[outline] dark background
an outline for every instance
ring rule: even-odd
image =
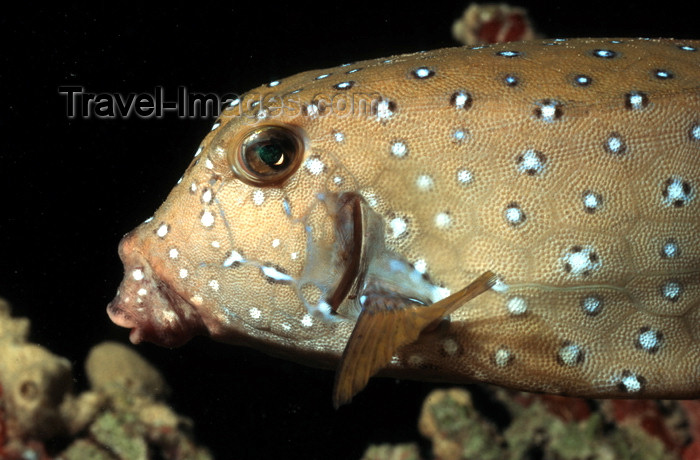
[[[224,2],[231,6],[208,7],[201,3],[166,8],[117,6],[110,9],[67,7],[63,10],[24,6],[24,12],[0,16],[0,294],[14,304],[14,315],[32,318],[32,340],[73,361],[77,390],[86,386],[81,364],[90,346],[106,339],[127,342],[128,331],[112,325],[104,312],[123,275],[116,249],[121,236],[152,214],[178,179],[211,125],[212,119],[179,119],[173,114],[162,119],[67,120],[64,98],[57,93],[59,85],[80,85],[93,92],[150,92],[159,85],[171,96],[179,85],[199,92],[243,92],[262,83],[313,68],[323,68],[355,60],[453,45],[449,29],[467,3],[392,3],[323,2],[313,6],[297,2],[277,5],[266,2]],[[217,458],[253,458],[358,459],[369,443],[419,440],[416,423],[422,399],[435,385],[375,378],[350,406],[334,412],[330,397],[334,374],[274,359],[252,350],[223,345],[201,337],[174,351],[146,344],[137,349],[161,370],[175,391],[171,401],[175,410],[194,419],[197,439],[212,449]],[[552,0],[527,3],[538,29],[548,37],[605,36],[635,36],[699,38],[697,13],[671,2],[654,5],[634,1],[624,4],[595,1],[567,3]]]

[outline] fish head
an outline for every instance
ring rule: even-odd
[[[343,142],[342,135],[327,128],[331,120],[318,116],[322,106],[319,102],[303,104],[291,97],[277,113],[271,107],[279,94],[260,96],[260,89],[244,95],[235,106],[225,110],[201,145],[188,169],[154,216],[126,235],[120,243],[119,253],[125,267],[125,276],[117,295],[107,308],[110,318],[118,325],[131,329],[130,340],[135,343],[148,341],[167,346],[181,345],[195,335],[208,335],[228,343],[247,344],[252,340],[283,348],[287,341],[325,337],[341,348],[345,336],[334,329],[350,332],[329,302],[348,269],[347,251],[352,251],[344,221],[348,214],[342,210],[344,195],[358,188],[352,177],[333,153],[333,146]],[[381,229],[372,236],[380,245],[382,238]],[[357,316],[351,305],[348,311],[341,310],[345,315]]]

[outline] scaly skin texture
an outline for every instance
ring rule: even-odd
[[[696,397],[700,395],[700,141],[700,41],[618,39],[514,42],[475,49],[453,48],[360,62],[335,68],[305,72],[252,90],[220,117],[177,186],[154,217],[125,237],[120,252],[126,267],[125,280],[108,310],[115,323],[132,328],[131,339],[174,345],[202,333],[225,342],[247,345],[313,365],[335,367],[356,321],[359,298],[347,297],[334,315],[325,301],[343,273],[335,222],[337,197],[347,192],[360,194],[371,209],[369,220],[385,227],[366,235],[367,253],[383,289],[430,303],[460,289],[489,269],[497,274],[501,283],[456,311],[448,323],[398,352],[384,375],[465,382],[484,381],[518,389],[594,397]],[[288,127],[304,144],[298,169],[280,184],[261,186],[242,181],[232,159],[251,129],[265,126]]]

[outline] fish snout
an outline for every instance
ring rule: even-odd
[[[136,232],[131,232],[122,239],[119,246],[119,254],[125,268],[124,278],[121,283],[116,296],[107,306],[108,316],[116,325],[131,329],[129,340],[135,344],[146,341],[169,347],[182,345],[194,336],[206,333],[206,329],[197,309],[176,292],[173,287],[157,275],[157,266],[152,265],[141,252]]]

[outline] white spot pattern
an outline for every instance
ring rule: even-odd
[[[467,136],[467,132],[463,129],[455,129],[452,133],[452,137],[454,141],[459,142],[461,142],[465,140]]]
[[[393,238],[397,238],[403,235],[406,231],[408,227],[408,223],[404,218],[400,217],[396,217],[390,220],[389,225],[391,229]]]
[[[304,165],[307,171],[312,175],[318,175],[324,172],[325,166],[323,162],[317,156],[312,156],[306,160]]]
[[[673,258],[678,256],[679,250],[677,243],[673,240],[667,240],[664,244],[662,251],[663,256],[667,258]]]
[[[690,135],[693,140],[700,141],[700,124],[696,124],[694,125],[693,125],[690,131]]]
[[[626,392],[631,393],[639,392],[642,387],[641,383],[636,375],[632,373],[623,376],[620,382]]]
[[[302,317],[301,322],[302,326],[309,327],[311,327],[313,324],[313,318],[308,314],[306,314]]]
[[[544,172],[545,168],[545,163],[544,156],[539,152],[530,148],[518,157],[517,165],[519,172],[534,175],[538,175]]]
[[[206,210],[207,211],[203,211],[200,220],[203,226],[206,227],[210,227],[214,224],[215,220],[214,216],[210,211]]]
[[[653,352],[657,351],[660,344],[661,338],[658,331],[651,329],[646,329],[641,331],[638,337],[638,343],[641,348],[646,351]]]
[[[165,237],[169,231],[169,227],[166,223],[162,223],[158,228],[156,232],[157,236],[161,238]]]
[[[433,178],[431,176],[423,174],[424,175],[419,175],[416,180],[416,185],[419,190],[425,191],[430,190],[433,188],[434,182]]]
[[[662,290],[662,294],[665,299],[671,301],[677,301],[682,293],[682,285],[675,281],[668,281],[663,285]]]
[[[575,79],[576,83],[580,86],[586,86],[590,84],[591,82],[591,78],[585,75],[579,75],[575,77]]]
[[[536,111],[538,118],[545,122],[550,123],[555,121],[561,117],[561,103],[557,101],[549,100],[545,100],[535,103],[539,107]]]
[[[446,229],[450,227],[452,222],[450,215],[446,212],[441,212],[435,215],[435,224],[438,228],[442,229]]]
[[[211,189],[207,188],[203,191],[202,196],[202,202],[206,204],[210,203],[212,199],[212,194]]]
[[[385,121],[391,117],[392,117],[394,113],[392,109],[392,102],[386,99],[383,99],[378,102],[377,107],[377,119],[381,121]]]
[[[616,52],[609,50],[605,50],[601,49],[599,50],[595,50],[594,52],[594,56],[602,58],[612,58],[616,56]]]
[[[577,246],[570,249],[570,251],[566,252],[562,259],[564,263],[565,270],[572,275],[588,275],[592,271],[600,268],[601,264],[593,247],[588,246],[584,247],[579,247]]]
[[[607,139],[606,143],[607,147],[610,152],[615,154],[619,154],[623,153],[625,148],[624,143],[622,139],[619,135],[613,134]]]
[[[522,224],[525,220],[526,216],[522,210],[517,204],[513,203],[507,207],[504,214],[506,221],[510,224],[514,226]]]
[[[395,157],[401,158],[405,157],[408,152],[408,148],[405,143],[398,141],[391,144],[391,151],[392,155],[397,156]]]
[[[469,170],[465,169],[461,169],[457,171],[457,179],[460,184],[465,185],[466,185],[472,182],[473,178],[472,174]]]
[[[261,205],[264,203],[265,199],[265,194],[263,190],[258,189],[253,192],[253,197],[252,197],[254,205]]]
[[[312,103],[306,106],[306,115],[311,118],[315,118],[319,115],[320,111],[318,105]]]
[[[526,300],[521,297],[517,296],[511,298],[507,300],[506,307],[508,312],[514,315],[521,315],[527,312],[528,306]]]
[[[601,196],[593,192],[584,192],[583,201],[584,209],[589,212],[593,212],[598,209],[601,203]]]
[[[509,350],[504,348],[500,348],[495,352],[494,357],[495,364],[499,367],[503,367],[507,366],[510,362],[512,358],[512,354]]]
[[[577,364],[581,361],[582,357],[582,351],[580,346],[575,344],[565,344],[559,349],[558,355],[560,359],[563,364],[569,366],[573,366]]]
[[[627,95],[627,106],[633,110],[639,110],[645,107],[646,103],[645,95],[637,91],[633,91]]]
[[[663,202],[668,206],[672,205],[677,207],[684,206],[694,198],[694,193],[688,182],[686,182],[682,177],[674,176],[666,181],[666,185],[663,192]]]
[[[599,312],[602,307],[602,301],[598,297],[592,296],[584,298],[582,303],[582,307],[585,313],[589,315],[595,315]]]
[[[443,348],[447,355],[452,356],[453,356],[458,352],[459,348],[459,346],[457,342],[452,338],[447,338],[443,340],[442,344]]]
[[[458,91],[453,97],[453,102],[454,106],[458,109],[463,109],[469,105],[471,101],[470,94],[464,91]]]
[[[421,79],[427,78],[433,75],[433,73],[429,68],[425,67],[419,67],[413,71],[413,75],[418,78]]]

